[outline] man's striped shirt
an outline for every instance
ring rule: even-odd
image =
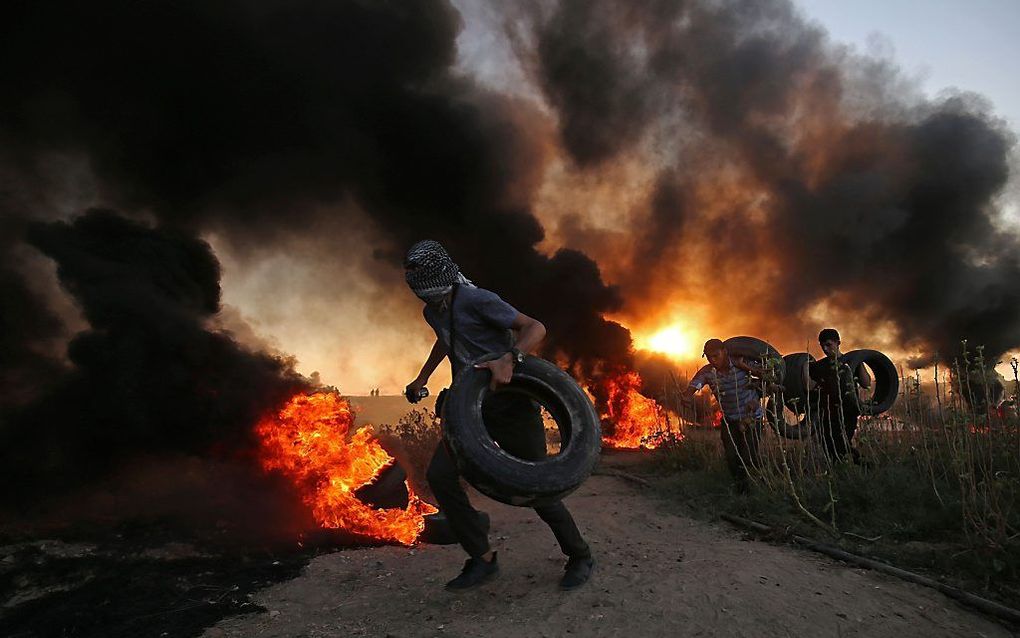
[[[731,357],[729,370],[725,372],[718,372],[713,365],[705,365],[690,381],[690,386],[698,391],[706,385],[710,386],[727,421],[734,422],[747,417],[762,418],[763,412],[759,390],[753,385],[750,373],[734,365]]]

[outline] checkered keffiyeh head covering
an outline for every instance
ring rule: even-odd
[[[418,297],[428,302],[439,300],[452,290],[453,285],[457,283],[473,286],[471,282],[462,274],[445,249],[439,242],[432,240],[424,240],[416,243],[410,248],[405,259],[405,278],[409,286]]]

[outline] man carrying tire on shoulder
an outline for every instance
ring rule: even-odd
[[[823,449],[830,460],[843,460],[849,453],[854,464],[861,464],[861,455],[852,445],[852,440],[857,428],[861,407],[856,387],[870,388],[872,379],[863,365],[858,366],[856,373],[851,370],[840,351],[840,336],[837,330],[827,327],[819,333],[819,344],[826,357],[818,361],[805,363],[805,385],[812,390],[818,389],[817,403],[808,407],[815,409],[823,441]]]
[[[695,393],[707,384],[715,396],[723,415],[720,429],[726,462],[739,492],[744,493],[750,489],[749,469],[758,466],[759,454],[758,450],[762,431],[763,416],[761,384],[752,379],[752,374],[762,379],[767,376],[762,368],[740,357],[730,356],[723,342],[718,339],[709,339],[704,346],[704,354],[710,363],[702,368],[690,381],[681,397],[684,402],[690,404]]]
[[[518,311],[494,293],[476,286],[462,274],[441,244],[430,239],[413,244],[405,259],[406,281],[414,293],[426,303],[422,315],[438,337],[418,376],[405,388],[408,399],[414,400],[443,359],[449,357],[454,377],[471,362],[488,353],[506,352],[502,357],[476,365],[492,372],[492,389],[510,383],[516,362],[535,349],[545,336],[545,328],[540,322]],[[473,507],[462,485],[454,460],[441,441],[434,454],[427,471],[428,482],[457,539],[469,556],[460,575],[445,584],[448,590],[470,589],[491,579],[499,572],[496,552],[491,550],[488,538],[488,519]],[[536,462],[546,457],[546,446],[544,426],[538,405],[526,396],[515,393],[495,393],[482,405],[482,416],[489,435],[508,453],[522,459]],[[550,528],[568,560],[560,585],[562,589],[575,589],[588,581],[594,568],[594,560],[571,515],[561,501],[534,509]]]

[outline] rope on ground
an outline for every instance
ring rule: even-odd
[[[855,565],[884,573],[916,584],[935,589],[955,600],[989,615],[1020,625],[1020,611],[915,573],[878,561],[847,552],[834,546],[797,535],[791,535],[792,540],[803,547]],[[764,534],[775,534],[776,530],[764,524],[729,514],[723,513],[721,518],[738,526]]]

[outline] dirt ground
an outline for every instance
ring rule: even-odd
[[[205,637],[430,636],[898,636],[1010,636],[1010,629],[962,607],[937,592],[841,564],[800,550],[745,539],[733,529],[668,513],[666,503],[617,477],[598,475],[566,500],[594,549],[599,564],[592,581],[582,590],[562,593],[556,588],[563,562],[550,532],[531,510],[504,506],[474,494],[476,504],[492,514],[493,546],[498,550],[502,572],[496,580],[468,593],[452,594],[442,590],[443,583],[458,573],[464,557],[457,546],[384,547],[342,551],[314,558],[298,577],[256,592],[251,598],[269,611],[224,619],[204,633]]]

